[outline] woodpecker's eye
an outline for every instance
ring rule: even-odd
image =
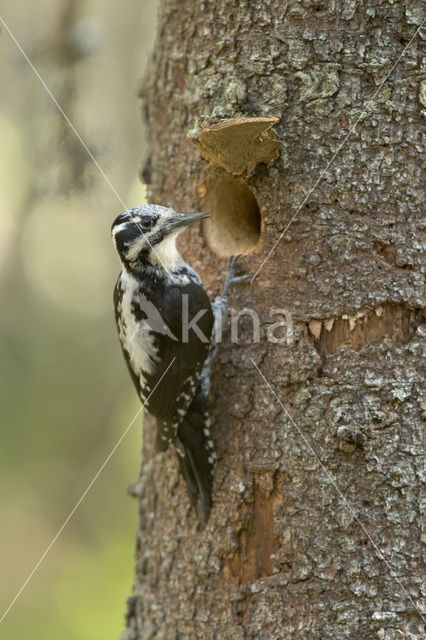
[[[145,215],[141,217],[140,224],[143,230],[147,230],[151,229],[154,223],[154,221],[152,217],[148,215]]]

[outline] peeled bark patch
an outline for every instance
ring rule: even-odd
[[[279,549],[279,542],[275,535],[274,515],[275,511],[284,504],[284,488],[291,480],[287,473],[270,473],[261,478],[255,478],[253,496],[253,508],[251,517],[244,518],[245,522],[238,535],[238,549],[231,554],[224,566],[224,577],[231,583],[236,585],[253,583],[257,580],[273,574],[273,560],[275,552]]]
[[[421,322],[421,314],[403,305],[384,304],[372,310],[364,309],[357,312],[353,315],[345,314],[340,318],[329,318],[323,321],[315,319],[311,320],[308,325],[310,334],[314,337],[314,344],[323,358],[341,349],[352,349],[359,351],[368,344],[376,340],[384,339],[396,345],[406,344],[413,336],[416,328]]]
[[[256,117],[254,118],[239,118],[201,129],[196,137],[189,137],[199,150],[201,156],[213,166],[224,168],[228,173],[239,175],[253,171],[257,164],[263,162],[267,164],[279,156],[280,142],[276,133],[272,128],[279,118],[268,118]]]

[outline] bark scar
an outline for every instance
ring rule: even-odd
[[[280,547],[280,543],[275,534],[274,515],[278,507],[282,505],[284,498],[283,487],[291,481],[290,476],[284,472],[270,472],[262,474],[255,474],[254,481],[252,512],[240,531],[238,537],[238,549],[229,556],[225,564],[224,571],[224,577],[232,583],[237,585],[250,583],[273,574],[273,558],[275,553]]]
[[[372,341],[386,339],[397,345],[405,345],[414,334],[419,323],[420,310],[414,310],[404,306],[387,303],[373,309],[363,309],[353,313],[343,314],[342,316],[323,319],[313,319],[307,323],[308,333],[313,340],[314,344],[322,359],[331,354],[341,349],[351,349],[359,351]]]

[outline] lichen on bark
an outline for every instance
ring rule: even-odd
[[[260,164],[243,180],[256,198],[262,217],[262,244],[240,262],[241,273],[255,272],[294,215],[298,214],[253,283],[233,290],[231,306],[255,308],[263,322],[260,343],[250,342],[250,325],[243,324],[238,345],[226,333],[216,361],[210,403],[214,421],[212,429],[219,459],[215,480],[213,512],[207,527],[201,530],[192,512],[172,452],[153,458],[153,424],[146,420],[142,472],[137,491],[140,511],[135,585],[128,618],[127,639],[234,640],[410,638],[423,638],[426,599],[421,550],[422,425],[425,417],[424,384],[424,265],[420,238],[424,228],[424,174],[422,168],[424,113],[425,30],[420,30],[394,69],[394,64],[424,19],[421,2],[375,3],[275,0],[246,2],[165,0],[160,5],[157,45],[142,89],[152,151],[144,172],[151,201],[186,211],[199,210],[199,188],[227,172],[206,163],[185,136],[205,122],[242,117],[278,117],[275,127],[281,141],[281,156],[269,165]],[[199,271],[211,296],[218,294],[226,267],[195,228],[181,246],[186,259]],[[267,342],[268,308],[285,308],[293,318],[292,339],[285,345]],[[253,366],[253,358],[291,416],[291,421]]]

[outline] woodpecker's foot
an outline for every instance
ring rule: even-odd
[[[253,277],[254,274],[248,274],[239,276],[235,276],[236,267],[238,261],[241,255],[229,257],[227,272],[222,298],[226,298],[229,293],[230,287],[234,285],[244,283],[250,281]]]
[[[215,318],[216,335],[221,335],[225,325],[228,309],[228,299],[231,286],[246,282],[252,278],[252,274],[249,274],[241,276],[235,276],[237,262],[240,257],[240,255],[229,257],[226,277],[222,295],[215,300],[212,305]]]
[[[229,293],[230,288],[235,278],[235,274],[237,262],[240,256],[239,255],[235,256],[231,256],[228,261],[227,272],[223,291],[222,295],[222,299],[226,299]]]
[[[222,296],[216,298],[212,304],[212,308],[214,316],[214,328],[211,342],[209,355],[204,364],[200,379],[203,392],[206,398],[209,392],[212,372],[212,363],[217,353],[218,345],[221,341],[226,322],[228,311],[228,299],[231,286],[249,281],[254,276],[251,274],[240,276],[235,276],[237,262],[240,256],[238,255],[229,258],[226,277],[224,286]]]
[[[230,283],[231,286],[242,283],[248,282],[253,278],[254,274],[250,273],[251,274],[247,274],[239,276],[235,276]]]
[[[240,258],[240,254],[239,254],[235,256],[231,256],[228,260],[227,275],[227,281],[232,279],[235,275],[236,266],[239,258]]]

